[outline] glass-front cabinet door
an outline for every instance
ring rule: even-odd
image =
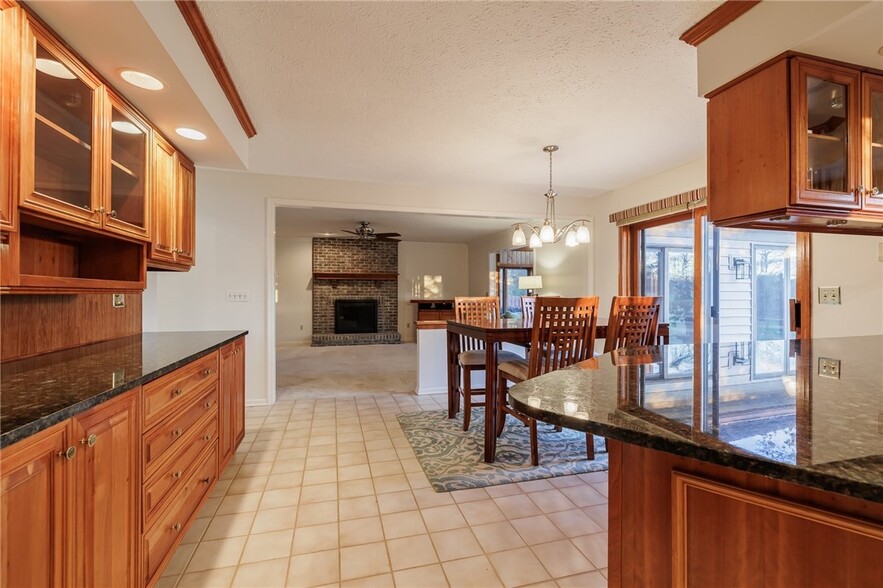
[[[94,130],[101,128],[103,89],[98,80],[91,76],[50,39],[37,32],[36,37],[30,37],[34,50],[25,57],[25,70],[30,79],[25,82],[24,124],[29,131],[25,133],[22,148],[22,206],[36,208],[67,219],[95,225],[101,225],[100,198],[101,135]]]
[[[883,211],[883,76],[863,74],[863,115],[864,133],[863,146],[864,150],[862,190],[864,198],[864,208],[869,210]]]
[[[108,193],[103,204],[104,224],[107,229],[144,239],[149,237],[147,222],[147,177],[150,130],[147,124],[113,96],[109,94],[110,121],[109,132],[110,157],[108,174],[109,182]]]
[[[792,94],[795,98],[793,123],[794,129],[795,168],[797,189],[794,195],[796,204],[848,210],[861,208],[860,179],[861,151],[860,146],[861,131],[859,74],[854,70],[798,58],[792,61]]]

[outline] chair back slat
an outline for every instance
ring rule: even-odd
[[[524,325],[533,325],[533,320],[537,296],[521,296],[522,316],[522,320]]]
[[[565,298],[561,297],[537,297],[535,306],[531,341],[528,378],[531,378],[566,367],[593,357],[593,352],[599,300],[597,296],[593,297]]]
[[[499,300],[495,297],[455,297],[454,301],[455,319],[458,322],[471,322],[492,321],[499,318]],[[470,337],[461,336],[460,339],[461,350],[465,351],[480,350],[484,350],[484,342]]]
[[[651,345],[656,343],[662,298],[649,296],[615,296],[612,301],[604,349],[605,353],[621,348],[627,348]]]

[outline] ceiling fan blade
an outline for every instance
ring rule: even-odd
[[[359,233],[352,231],[344,229],[341,229],[342,232],[348,233],[354,235],[359,236]]]
[[[374,233],[375,236],[380,237],[401,237],[401,234],[394,232],[388,232],[386,233]]]

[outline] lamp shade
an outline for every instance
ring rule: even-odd
[[[534,290],[543,288],[542,281],[542,277],[538,275],[529,275],[527,276],[522,276],[518,278],[518,288],[522,290]]]
[[[520,225],[517,225],[513,233],[512,241],[512,245],[518,247],[524,246],[527,242],[525,234],[523,230]]]

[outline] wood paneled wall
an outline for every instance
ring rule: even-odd
[[[84,293],[76,295],[5,295],[0,298],[0,360],[5,361],[140,333],[142,324],[142,304],[141,293],[125,293],[125,307],[112,308],[112,293]]]

